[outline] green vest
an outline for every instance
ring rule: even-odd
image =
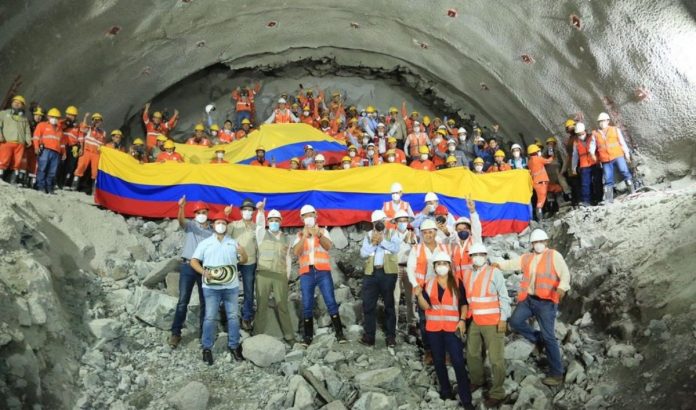
[[[383,268],[386,274],[398,274],[398,254],[393,254],[385,250],[384,251],[384,264]],[[374,254],[368,257],[366,262],[364,271],[365,275],[372,275],[374,270]],[[391,229],[387,231],[386,239],[390,240],[393,232]]]
[[[266,230],[263,241],[258,246],[258,258],[257,271],[269,271],[271,272],[285,275],[287,270],[286,259],[288,248],[288,246],[285,234],[281,234],[279,238],[276,238],[273,234]]]

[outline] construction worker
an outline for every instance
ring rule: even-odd
[[[299,118],[300,122],[311,126],[317,128],[319,127],[318,120],[319,122],[318,109],[318,105],[314,105],[314,112],[309,105],[305,105],[302,112],[300,114]]]
[[[348,157],[351,158],[351,168],[361,167],[363,166],[363,162],[361,156],[358,155],[358,148],[354,145],[350,145],[348,148]]]
[[[364,238],[360,252],[360,257],[366,259],[362,287],[362,301],[364,318],[363,327],[364,332],[359,343],[368,346],[374,346],[376,329],[376,311],[378,299],[382,298],[384,304],[385,326],[385,340],[387,347],[392,348],[396,346],[396,316],[394,294],[398,273],[398,263],[397,256],[400,249],[400,238],[386,227],[387,215],[381,210],[376,210],[371,214],[372,229]]]
[[[166,122],[163,122],[163,117],[161,112],[157,111],[152,114],[152,119],[150,119],[149,111],[151,104],[148,102],[144,107],[142,119],[146,129],[146,146],[149,151],[156,145],[157,136],[161,134],[168,138],[170,133],[175,127],[178,121],[179,113],[176,109],[173,116]]]
[[[187,140],[185,144],[192,145],[196,145],[203,146],[207,147],[212,145],[211,141],[206,137],[204,124],[200,123],[194,127],[194,135]]]
[[[370,105],[364,110],[366,114],[360,121],[360,125],[370,138],[374,138],[377,134],[377,125],[379,124],[378,115],[376,110],[374,106]]]
[[[407,159],[405,154],[403,150],[397,148],[397,139],[391,136],[387,138],[387,153],[385,156],[389,155],[389,151],[393,150],[394,154],[394,163],[398,163],[406,165],[407,163]]]
[[[224,146],[220,145],[215,146],[215,154],[214,158],[212,158],[210,163],[215,164],[225,164],[230,163],[224,159],[225,157],[225,150]]]
[[[523,275],[518,295],[518,302],[509,320],[510,328],[524,337],[539,347],[545,348],[550,367],[550,373],[542,382],[547,385],[554,386],[562,383],[564,372],[558,340],[555,335],[555,321],[558,310],[558,305],[570,288],[570,273],[563,257],[559,252],[548,247],[549,238],[545,231],[536,228],[530,235],[530,241],[533,251],[511,260],[505,260],[493,265],[504,271],[522,271]],[[535,331],[529,324],[527,320],[533,316],[539,325],[540,331]]]
[[[436,169],[440,169],[444,167],[448,154],[448,149],[447,132],[443,125],[443,128],[439,129],[435,132],[435,136],[432,140],[433,153],[432,157],[433,165]]]
[[[457,379],[459,402],[467,409],[474,409],[470,388],[470,384],[466,370],[461,339],[466,332],[467,298],[463,284],[454,278],[449,255],[443,252],[437,252],[433,255],[431,265],[435,275],[429,278],[421,285],[414,288],[420,310],[425,314],[425,328],[432,350],[432,359],[440,389],[439,393],[442,400],[456,399],[449,378],[446,363],[446,355],[448,354]]]
[[[380,122],[377,125],[377,126],[373,140],[375,144],[379,154],[382,155],[387,151],[387,138],[386,127],[384,123]]]
[[[314,166],[315,156],[315,152],[313,146],[309,144],[304,146],[304,155],[301,160],[300,164],[302,169],[310,169]]]
[[[435,169],[433,162],[428,159],[431,156],[429,155],[430,151],[427,145],[423,145],[419,147],[420,156],[417,158],[413,158],[411,162],[410,167],[415,169],[429,171],[434,171]]]
[[[482,242],[482,227],[478,213],[476,212],[475,203],[472,199],[468,198],[467,202],[470,218],[463,216],[458,218],[454,224],[454,233],[447,236],[450,246],[450,250],[452,257],[452,265],[455,276],[458,280],[463,280],[463,273],[465,269],[471,269],[471,259],[469,255],[469,250],[474,243]]]
[[[591,202],[597,202],[603,196],[596,191],[602,191],[602,168],[597,164],[596,157],[591,156],[592,147],[596,147],[596,143],[592,134],[588,137],[584,123],[579,122],[574,124],[574,128],[577,137],[573,145],[571,170],[569,175],[576,176],[579,174],[581,184],[580,197],[580,206],[586,207],[590,206]]]
[[[313,112],[324,100],[324,92],[318,88],[318,96],[314,98],[314,91],[311,89],[306,89],[305,94],[299,93],[297,99],[303,108],[304,107],[308,106],[310,112]]]
[[[317,211],[310,205],[303,205],[300,211],[300,216],[305,226],[298,233],[293,245],[293,253],[298,257],[300,281],[303,309],[303,328],[304,332],[302,344],[307,347],[312,342],[314,333],[313,323],[314,307],[314,298],[315,288],[319,288],[332,321],[336,338],[339,343],[345,343],[346,339],[343,333],[343,328],[340,318],[334,292],[329,251],[333,245],[326,228],[319,228],[317,221]]]
[[[421,130],[421,126],[418,121],[414,121],[413,126],[413,132],[408,135],[405,141],[404,150],[409,159],[413,161],[420,157],[418,155],[422,155],[423,147],[428,148],[428,152],[430,151],[431,143],[427,134]]]
[[[414,311],[412,287],[407,275],[406,270],[409,254],[412,248],[417,242],[417,238],[412,228],[408,228],[413,219],[406,210],[398,210],[389,223],[394,226],[393,235],[397,237],[400,242],[400,246],[397,258],[399,268],[398,279],[394,291],[394,298],[397,308],[396,323],[398,328],[399,317],[398,312],[398,302],[401,297],[401,291],[403,288],[406,308],[406,331],[417,338],[418,332],[413,324],[414,316]]]
[[[483,171],[487,170],[489,166],[493,163],[493,155],[495,151],[491,151],[487,143],[482,137],[478,137],[475,141],[476,145],[475,146],[475,153],[478,158],[482,158],[484,162]]]
[[[25,148],[30,148],[32,143],[32,137],[29,123],[25,114],[25,100],[21,95],[17,95],[12,98],[10,108],[0,112],[0,180],[4,177],[5,172],[12,171],[10,178],[10,184],[16,184],[18,179]]]
[[[219,125],[215,124],[213,124],[209,126],[209,131],[213,145],[219,141],[220,129]]]
[[[310,170],[315,170],[322,171],[326,169],[324,167],[325,163],[325,159],[324,155],[318,153],[315,157],[315,162],[307,169]]]
[[[123,136],[122,131],[116,129],[111,132],[110,136],[111,140],[104,146],[126,153],[126,148],[122,141]]]
[[[299,122],[299,118],[289,109],[287,107],[287,100],[281,97],[278,101],[277,108],[273,112],[269,118],[265,122],[266,124],[275,123],[289,123],[293,122],[295,123]]]
[[[155,162],[164,163],[170,161],[178,162],[179,163],[183,163],[184,161],[183,157],[179,153],[175,152],[176,146],[175,148],[175,143],[171,140],[167,140],[163,145],[164,151],[159,153],[155,161]]]
[[[146,148],[145,147],[145,141],[141,138],[136,138],[129,149],[129,154],[136,160],[141,164],[146,163],[149,161]]]
[[[206,302],[202,287],[202,277],[194,271],[190,263],[198,244],[214,234],[211,221],[208,217],[210,207],[205,203],[200,201],[193,204],[194,220],[187,220],[185,216],[185,209],[187,204],[186,197],[182,196],[178,202],[178,212],[177,219],[180,227],[184,232],[184,240],[181,255],[181,260],[179,272],[178,300],[171,328],[171,335],[169,339],[169,346],[173,349],[178,346],[182,338],[182,329],[186,320],[190,300],[194,286],[197,286],[200,304],[198,336],[200,338],[203,332]]]
[[[82,136],[80,124],[77,120],[79,112],[76,106],[68,106],[65,111],[65,117],[60,123],[62,128],[66,146],[66,160],[59,165],[57,176],[57,186],[62,189],[72,190],[71,185],[79,157],[79,153],[80,141],[84,141],[84,134]]]
[[[497,150],[494,155],[494,163],[488,168],[487,173],[501,172],[510,170],[513,168],[505,162],[505,153],[501,150]]]
[[[527,169],[527,162],[526,158],[521,155],[522,147],[516,143],[512,145],[511,150],[512,158],[508,159],[508,163],[511,169]]]
[[[254,328],[256,334],[264,333],[267,329],[267,322],[269,315],[269,299],[272,292],[279,326],[282,332],[285,342],[292,347],[295,342],[294,330],[289,312],[289,287],[288,282],[290,278],[292,262],[288,237],[281,230],[282,216],[280,212],[274,209],[268,213],[268,228],[264,229],[265,223],[263,204],[258,210],[256,218],[256,242],[258,246],[258,262],[256,280],[257,313]]]
[[[341,161],[341,168],[344,169],[350,169],[351,167],[351,163],[352,159],[348,156],[347,155],[343,157]]]
[[[231,120],[226,120],[223,124],[223,128],[219,131],[218,136],[218,144],[227,144],[232,142],[237,139],[235,133],[233,129],[233,124]],[[247,123],[250,120],[246,119]]]
[[[256,82],[253,88],[246,87],[242,88],[238,87],[232,91],[231,96],[235,104],[237,127],[239,127],[244,119],[251,120],[253,119],[255,111],[255,97],[261,89],[261,82]]]
[[[478,174],[481,175],[485,173],[484,170],[485,162],[482,158],[478,157],[474,159],[473,164],[473,170],[474,174]]]
[[[541,222],[543,219],[543,208],[546,201],[549,178],[546,171],[545,166],[553,161],[553,157],[549,158],[545,158],[541,156],[541,149],[536,143],[527,147],[528,159],[528,165],[529,171],[532,177],[534,191],[536,195],[535,213],[537,221]]]
[[[436,223],[438,229],[437,238],[440,241],[445,241],[454,228],[454,217],[449,212],[447,208],[439,203],[439,197],[433,192],[427,192],[424,198],[424,206],[421,212],[415,216],[413,226],[417,229],[421,229],[420,227],[425,220],[431,220]]]
[[[564,174],[569,165],[566,150],[558,148],[558,141],[553,135],[545,140],[546,144],[542,155],[546,158],[553,158],[552,162],[545,166],[549,178],[548,189],[547,206],[550,212],[558,212],[559,208],[560,197],[562,194],[564,198],[570,198],[571,189],[566,180]]]
[[[602,165],[604,177],[604,203],[613,203],[614,171],[615,166],[618,168],[631,194],[635,193],[635,188],[632,181],[632,176],[627,164],[631,162],[630,152],[622,133],[618,127],[609,125],[610,119],[608,113],[602,113],[598,116],[598,120],[599,129],[593,132],[593,136],[596,143],[596,152],[593,150],[590,154],[596,159],[598,158]]]
[[[212,349],[216,338],[217,322],[220,305],[224,305],[227,321],[228,349],[232,356],[232,361],[242,361],[243,357],[240,342],[240,336],[238,316],[238,307],[239,281],[237,273],[237,264],[246,264],[247,258],[245,250],[236,241],[226,234],[228,221],[226,216],[219,212],[212,215],[214,234],[200,242],[196,248],[190,262],[192,269],[203,276],[202,284],[205,303],[205,312],[201,342],[203,353],[203,361],[209,365],[213,365]],[[221,269],[225,270],[227,274],[215,275]]]
[[[56,108],[52,108],[47,112],[48,120],[38,124],[34,132],[32,139],[35,153],[38,159],[38,164],[37,187],[39,191],[51,194],[54,193],[54,183],[59,161],[65,158],[65,146],[62,131],[59,125],[60,111]]]
[[[410,205],[408,202],[403,200],[403,186],[398,182],[393,182],[390,188],[391,200],[383,202],[382,210],[388,219],[386,223],[388,229],[394,229],[397,227],[391,221],[399,211],[404,211],[410,218],[414,217],[414,214]]]
[[[581,195],[581,183],[579,175],[572,175],[572,170],[568,169],[567,170],[566,180],[571,190],[571,199],[573,206],[578,205]],[[574,119],[570,118],[564,123],[564,127],[568,138],[567,138],[565,146],[566,156],[572,158],[573,146],[578,139],[575,132],[576,122]],[[583,122],[583,133],[585,126]],[[603,197],[603,189],[601,194]]]
[[[256,158],[252,161],[251,161],[249,165],[254,166],[260,166],[271,167],[271,163],[265,158],[266,149],[262,146],[258,146],[255,152],[256,154]]]
[[[363,158],[363,166],[367,167],[372,166],[381,165],[383,160],[375,148],[375,144],[371,142],[367,144],[367,145],[364,157]]]
[[[292,170],[296,170],[300,169],[300,162],[299,158],[295,157],[292,157],[290,160],[290,169]]]
[[[158,157],[160,153],[165,152],[164,145],[168,138],[162,134],[159,134],[156,138],[156,145],[149,150],[149,162],[156,162],[156,158]]]
[[[457,163],[457,158],[453,155],[451,155],[447,157],[446,161],[445,168],[455,168],[458,166]]]
[[[436,241],[437,230],[437,226],[433,220],[427,219],[420,225],[420,231],[422,238],[422,242],[414,246],[409,253],[406,269],[407,275],[412,288],[422,287],[427,281],[435,276],[433,268],[433,256],[436,251],[447,253],[449,248],[445,245]],[[433,359],[429,341],[425,327],[426,318],[424,309],[418,306],[419,325],[421,340],[424,350],[423,360],[425,364],[431,364]]]
[[[80,177],[81,179],[89,166],[91,174],[92,189],[94,189],[98,172],[98,167],[101,147],[105,143],[106,135],[103,126],[103,118],[101,114],[95,113],[91,115],[91,124],[87,124],[86,120],[90,113],[86,113],[81,126],[81,134],[84,138],[78,151],[79,157],[72,184],[72,190],[78,191]]]
[[[250,120],[245,118],[241,120],[241,128],[236,131],[235,136],[235,140],[240,140],[247,137],[251,132],[252,130],[252,125],[250,121]]]
[[[239,264],[239,269],[242,281],[244,295],[242,309],[242,317],[241,326],[244,331],[252,331],[254,316],[254,292],[257,263],[257,253],[256,230],[265,228],[265,224],[260,224],[258,218],[255,223],[252,217],[255,210],[259,208],[259,212],[263,212],[265,205],[265,201],[259,202],[255,205],[251,199],[247,198],[242,201],[240,208],[241,219],[236,221],[230,222],[228,227],[230,236],[244,249],[247,256],[247,260]],[[233,206],[231,205],[224,209],[224,215],[228,218],[232,211]]]

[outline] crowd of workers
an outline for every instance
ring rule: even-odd
[[[387,348],[397,347],[398,309],[402,296],[407,309],[403,331],[417,336],[423,351],[423,363],[435,369],[441,398],[458,400],[466,408],[472,408],[472,392],[487,385],[486,407],[497,407],[507,399],[503,385],[506,375],[504,348],[506,331],[512,330],[533,343],[538,354],[545,353],[551,367],[543,382],[551,387],[563,383],[564,368],[559,345],[554,332],[558,304],[569,289],[570,275],[562,255],[548,246],[549,238],[542,229],[531,231],[529,252],[513,259],[491,264],[482,236],[482,229],[474,201],[466,200],[470,216],[455,219],[432,192],[426,195],[423,211],[415,216],[409,203],[402,199],[403,189],[400,183],[393,183],[388,201],[371,215],[372,228],[365,236],[360,251],[364,264],[362,286],[363,332],[358,342],[369,347],[376,347],[378,299],[384,304],[384,340]],[[265,202],[254,203],[246,198],[240,205],[241,220],[230,219],[232,206],[213,214],[205,203],[199,202],[188,208],[194,212],[194,220],[186,220],[187,201],[183,196],[179,202],[178,220],[185,233],[179,284],[179,299],[169,341],[171,348],[178,348],[194,284],[198,288],[201,310],[199,334],[204,362],[211,366],[214,362],[212,351],[222,304],[226,318],[227,344],[233,361],[244,360],[240,339],[240,328],[255,334],[267,332],[269,317],[277,320],[285,341],[292,347],[297,341],[290,315],[289,282],[293,274],[293,258],[297,260],[302,309],[300,343],[309,346],[314,338],[315,290],[319,289],[329,314],[336,339],[340,343],[346,343],[331,272],[331,237],[311,205],[303,205],[300,212],[304,225],[295,235],[284,232],[281,213],[276,210],[265,211]],[[521,271],[523,275],[514,310],[502,275],[502,271]],[[453,391],[446,367],[448,360],[457,376],[457,392]],[[484,365],[485,356],[491,367],[491,381],[486,383]],[[540,329],[536,331],[527,323],[533,316]],[[244,288],[240,315],[239,308],[240,282]],[[271,295],[275,312],[269,311]]]
[[[432,170],[454,167],[465,167],[478,174],[528,168],[533,180],[536,215],[540,220],[544,209],[555,213],[562,198],[584,206],[613,201],[614,171],[617,167],[630,190],[634,191],[633,178],[628,165],[632,159],[620,128],[610,125],[609,114],[600,113],[595,130],[590,131],[584,123],[569,119],[565,124],[567,137],[564,142],[553,136],[543,140],[538,139],[526,147],[503,139],[498,124],[481,128],[473,117],[457,122],[454,118],[421,116],[417,111],[408,112],[405,101],[400,108],[390,107],[384,114],[371,105],[359,111],[355,105],[345,106],[342,94],[334,91],[328,100],[322,90],[302,89],[297,96],[282,94],[266,123],[305,123],[346,144],[347,148],[341,163],[331,166],[340,169],[398,163],[422,170]],[[107,146],[129,153],[141,163],[174,161],[183,162],[170,135],[177,125],[179,113],[150,112],[150,103],[144,107],[142,117],[145,138],[134,138],[128,146],[121,130],[104,131],[102,114],[85,114],[80,122],[76,106],[67,107],[63,115],[57,107],[45,112],[34,102],[28,109],[24,97],[17,95],[11,99],[11,106],[0,114],[0,175],[9,182],[23,184],[47,193],[54,193],[56,188],[75,190],[91,181],[93,186],[96,179],[101,146]],[[187,144],[217,147],[212,163],[226,164],[224,145],[244,138],[255,129],[256,113],[255,98],[262,85],[258,83],[253,86],[235,89],[231,94],[236,113],[235,120],[225,119],[221,128],[212,118],[213,105],[207,106],[208,120],[195,125]],[[304,170],[325,170],[330,168],[323,154],[306,145],[304,156],[290,159],[290,168]],[[266,150],[259,146],[251,166],[276,166],[266,158]]]

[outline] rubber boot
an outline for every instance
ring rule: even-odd
[[[71,180],[72,182],[73,178],[71,174],[67,174],[65,178],[65,181],[63,185],[62,189],[67,191],[71,191],[73,190],[71,185],[70,182]]]
[[[632,180],[627,180],[626,183],[629,189],[629,194],[635,194],[636,190]]]
[[[71,189],[71,190],[76,191],[78,191],[79,185],[79,177],[75,176],[72,182]]]
[[[304,332],[303,339],[302,343],[305,347],[310,345],[312,341],[313,337],[314,330],[313,325],[313,319],[311,318],[309,319],[304,319]]]
[[[612,204],[613,202],[614,193],[613,190],[613,186],[605,186],[604,189],[604,204]]]
[[[346,343],[347,341],[346,337],[344,335],[343,330],[343,326],[341,322],[340,317],[337,313],[336,315],[332,316],[331,317],[335,333],[335,337],[339,343]]]
[[[12,185],[16,185],[18,176],[18,172],[16,171],[14,171],[11,175],[9,183]]]
[[[536,208],[536,217],[538,222],[542,222],[543,220],[543,212],[542,208]]]

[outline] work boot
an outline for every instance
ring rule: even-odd
[[[176,349],[178,346],[182,338],[180,335],[171,335],[169,341],[169,345],[172,349]]]
[[[347,340],[343,333],[343,326],[341,322],[340,317],[337,313],[336,315],[335,315],[331,317],[335,333],[336,340],[340,343],[345,343],[348,341]]]
[[[203,361],[207,363],[209,366],[213,364],[213,357],[212,353],[210,349],[204,349],[203,352]]]
[[[73,180],[71,186],[71,190],[76,191],[78,191],[79,185],[79,177],[75,176]]]
[[[313,337],[313,319],[311,318],[309,319],[304,319],[304,333],[303,338],[302,345],[306,347],[310,345],[312,341]]]
[[[432,353],[430,350],[426,350],[424,353],[423,358],[423,364],[426,365],[432,365],[433,363]]]
[[[368,347],[372,347],[375,345],[375,341],[369,338],[367,335],[363,334],[363,336],[359,339],[359,343],[363,345]]]
[[[387,337],[386,340],[386,344],[388,348],[392,348],[396,347],[396,341],[395,337]]]
[[[543,220],[543,212],[542,208],[536,208],[536,215],[537,221],[541,223]]]
[[[502,403],[503,402],[502,400],[490,397],[484,401],[484,406],[487,408],[495,408],[499,407]]]
[[[605,186],[604,189],[604,195],[603,204],[612,204],[613,202],[614,197],[613,186]]]
[[[563,383],[563,376],[546,376],[542,381],[542,383],[548,386],[557,386]]]
[[[234,362],[243,361],[244,359],[242,353],[242,348],[240,344],[238,347],[234,349],[229,347],[228,348],[228,349],[231,354],[231,361]]]
[[[18,172],[16,171],[11,174],[11,175],[9,183],[12,185],[16,185],[17,182]]]
[[[241,322],[241,328],[246,331],[249,332],[253,331],[252,330],[252,325],[251,321],[243,319]]]
[[[631,180],[627,180],[626,183],[629,189],[629,194],[635,194],[636,190],[635,191],[635,187],[632,181]]]

